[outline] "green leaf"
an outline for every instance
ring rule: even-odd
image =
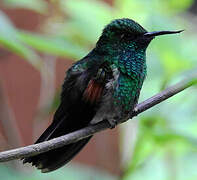
[[[89,0],[74,0],[76,1],[70,0],[66,0],[68,1],[61,1],[63,11],[68,14],[72,21],[72,25],[74,25],[75,29],[77,29],[82,35],[88,39],[93,42],[94,41],[95,42],[100,34],[101,34],[103,27],[110,22],[113,18],[112,14],[113,10],[109,5],[101,1]]]
[[[115,8],[116,9],[117,9],[116,13],[116,17],[126,17],[131,18],[138,22],[143,22],[147,19],[149,15],[152,11],[152,8],[154,8],[154,4],[152,2],[150,5],[150,1],[138,0],[115,0],[114,4]]]
[[[1,11],[0,13],[0,44],[11,51],[22,57],[26,60],[36,68],[40,68],[41,64],[42,64],[40,58],[33,50],[29,48],[22,42],[20,40],[17,35],[18,30],[16,29],[15,28],[6,16]]]
[[[18,33],[18,35],[19,39],[30,46],[41,52],[57,56],[61,56],[65,57],[76,58],[74,59],[80,58],[86,54],[87,52],[88,51],[84,49],[75,44],[72,43],[60,37],[50,36],[43,35],[39,34],[32,33],[24,31],[22,33],[22,31]]]
[[[167,8],[172,10],[176,12],[184,11],[185,10],[191,6],[193,2],[193,0],[180,0],[182,1],[178,0],[167,0],[169,1],[164,1],[165,3]]]
[[[10,8],[23,8],[35,11],[39,13],[46,13],[48,10],[48,6],[47,2],[46,2],[42,0],[3,0],[4,5]]]

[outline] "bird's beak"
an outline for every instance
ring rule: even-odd
[[[183,32],[185,30],[180,30],[178,31],[158,31],[148,32],[143,35],[146,37],[153,37],[161,35],[170,34],[174,34]]]

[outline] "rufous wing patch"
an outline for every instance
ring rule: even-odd
[[[83,95],[83,97],[84,99],[92,104],[98,102],[100,100],[103,90],[103,85],[97,81],[95,80],[90,80],[87,87],[84,92]]]

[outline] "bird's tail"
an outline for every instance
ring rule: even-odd
[[[43,172],[43,173],[52,171],[57,169],[64,165],[72,159],[88,142],[92,136],[88,137],[79,141],[78,142],[63,146],[63,147],[52,150],[49,151],[32,157],[24,158],[23,163],[31,163]],[[71,122],[70,124],[65,123],[65,119],[62,119],[59,123],[53,122],[45,131],[35,143],[39,143],[53,138],[58,137],[67,133],[73,128],[69,126],[73,126]]]

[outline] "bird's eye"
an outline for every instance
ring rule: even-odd
[[[139,35],[128,33],[122,33],[120,34],[120,33],[116,35],[121,39],[129,40],[133,40],[137,38],[138,36]]]
[[[124,38],[129,40],[133,40],[138,38],[138,35],[129,33],[125,33],[124,36]]]

